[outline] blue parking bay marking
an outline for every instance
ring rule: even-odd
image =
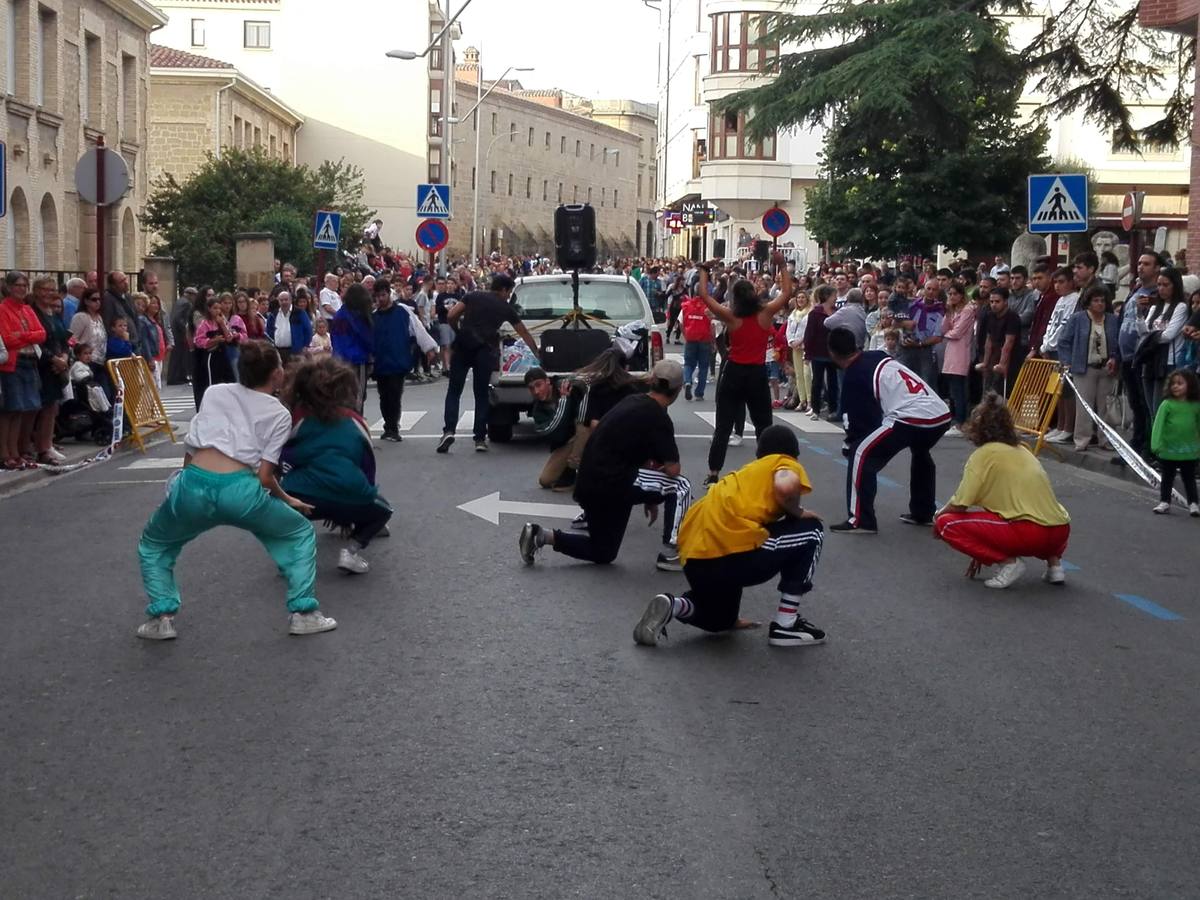
[[[1182,620],[1184,617],[1157,604],[1152,601],[1138,595],[1114,593],[1114,597],[1137,608],[1142,611],[1161,620],[1172,621]]]

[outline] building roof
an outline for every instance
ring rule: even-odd
[[[158,68],[196,69],[222,69],[227,70],[234,69],[234,65],[211,58],[180,50],[151,43],[150,48],[150,66]]]

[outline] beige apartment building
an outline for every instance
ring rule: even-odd
[[[169,173],[181,182],[200,167],[208,152],[219,158],[224,148],[262,148],[269,156],[295,164],[297,135],[304,118],[229,64],[208,57],[152,44],[150,50],[150,94],[148,112],[149,137],[153,153],[150,160],[150,181]]]
[[[542,102],[539,93],[551,98],[559,93],[523,91],[515,80],[495,88],[475,114],[456,126],[451,177],[454,218],[451,224],[451,247],[454,252],[470,252],[474,191],[479,190],[478,224],[482,251],[535,252],[553,256],[553,214],[561,203],[590,203],[596,210],[598,248],[602,257],[633,253],[637,231],[638,211],[636,180],[640,140],[637,135],[564,110],[554,102]],[[474,105],[478,89],[478,52],[469,47],[464,53],[464,63],[457,67],[456,105],[463,113]],[[476,125],[479,129],[479,163],[475,163]],[[492,82],[483,83],[485,93]]]
[[[7,149],[6,215],[0,221],[5,266],[38,271],[82,271],[96,267],[96,209],[80,199],[74,187],[77,160],[101,138],[124,159],[130,174],[130,189],[120,201],[106,208],[108,238],[102,268],[116,267],[132,272],[140,269],[146,246],[140,220],[148,189],[147,128],[149,33],[167,21],[152,5],[142,0],[5,0],[3,35],[6,59],[3,98],[5,110],[0,132]]]

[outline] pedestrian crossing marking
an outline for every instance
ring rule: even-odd
[[[421,411],[405,411],[400,413],[399,430],[402,433],[411,431],[416,425],[428,412],[421,409]],[[384,420],[381,418],[370,426],[371,433],[382,433],[384,424]]]
[[[170,457],[168,458],[147,458],[135,460],[131,464],[120,467],[122,471],[127,470],[162,469],[174,469],[183,467],[183,457]]]
[[[1032,218],[1035,223],[1044,224],[1056,223],[1067,224],[1078,224],[1086,222],[1086,218],[1065,187],[1061,178],[1055,178],[1049,190]]]
[[[774,412],[773,417],[782,421],[803,432],[827,434],[840,434],[844,433],[843,429],[835,424],[820,420],[813,420],[807,414],[792,412]],[[716,421],[716,412],[695,411],[695,415],[715,429]],[[755,434],[754,426],[747,421],[745,431],[746,437]]]

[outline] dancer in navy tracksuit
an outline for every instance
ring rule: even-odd
[[[853,332],[840,328],[831,331],[828,341],[830,357],[844,372],[842,408],[848,419],[848,427],[847,520],[831,527],[833,533],[877,534],[874,504],[878,473],[892,457],[906,448],[912,451],[909,512],[901,517],[904,522],[917,525],[931,525],[936,507],[935,494],[936,469],[930,450],[948,429],[951,421],[949,407],[923,379],[882,351],[859,351]]]

